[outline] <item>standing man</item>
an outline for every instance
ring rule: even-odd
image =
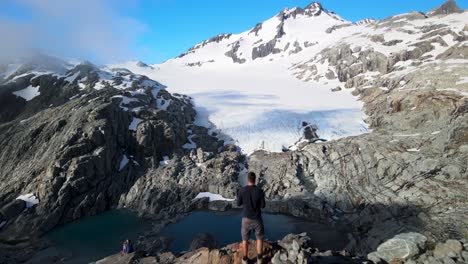
[[[241,233],[242,237],[243,255],[242,263],[247,264],[248,260],[248,243],[250,231],[255,229],[257,252],[257,264],[261,264],[262,262],[263,247],[264,231],[264,227],[261,213],[261,209],[265,207],[265,199],[263,190],[255,185],[256,180],[256,176],[254,172],[248,172],[248,184],[239,190],[237,197],[237,206],[243,206],[243,211]]]

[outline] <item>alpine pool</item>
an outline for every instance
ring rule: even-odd
[[[79,263],[88,263],[119,252],[123,241],[128,238],[136,241],[138,236],[151,229],[151,222],[140,218],[135,214],[128,211],[114,210],[95,216],[86,218],[73,223],[67,224],[54,230],[46,235],[61,258],[64,258],[64,263],[70,264]],[[200,234],[206,233],[214,236],[218,248],[226,245],[240,241],[240,229],[241,211],[235,210],[226,212],[202,211],[194,211],[180,221],[170,224],[161,230],[161,235],[171,239],[169,250],[175,252],[187,251],[194,237]],[[336,227],[322,223],[311,222],[306,219],[297,218],[285,215],[264,213],[263,218],[265,226],[265,238],[273,241],[281,239],[289,233],[300,233],[307,232],[312,239],[314,246],[320,249],[342,249],[347,243],[346,232]]]

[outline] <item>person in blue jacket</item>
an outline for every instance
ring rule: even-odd
[[[127,239],[123,244],[122,253],[125,254],[129,254],[133,252],[134,251],[133,249],[133,245],[131,241],[132,240]]]

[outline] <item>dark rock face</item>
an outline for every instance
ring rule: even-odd
[[[240,43],[241,42],[237,41],[232,44],[229,44],[232,46],[231,50],[225,53],[225,56],[232,58],[232,59],[234,63],[238,63],[240,64],[245,63],[246,60],[242,58],[242,59],[237,56],[237,52],[240,47]]]
[[[14,200],[0,209],[0,223],[16,217],[23,212],[26,208],[26,204],[24,201],[20,200]]]
[[[249,33],[249,34],[252,33],[253,33],[257,36],[259,31],[261,30],[263,25],[262,23],[258,23]]]
[[[148,64],[145,63],[141,61],[138,61],[136,65],[139,67],[148,68],[154,69],[153,68],[153,67],[148,65]]]
[[[189,247],[189,251],[193,251],[204,247],[209,249],[213,249],[217,247],[217,244],[214,237],[210,234],[204,233],[200,234],[199,234],[194,237]]]
[[[151,167],[168,154],[185,144],[187,135],[182,132],[186,130],[186,122],[192,120],[194,112],[187,107],[187,118],[180,112],[177,116],[154,109],[144,113],[146,120],[139,126],[135,137],[128,128],[132,117],[120,108],[121,100],[111,97],[118,94],[114,89],[95,93],[78,100],[74,100],[55,108],[42,111],[24,122],[14,121],[0,126],[1,136],[0,141],[3,147],[1,151],[2,156],[8,155],[17,158],[2,159],[1,186],[2,201],[8,201],[25,192],[32,192],[38,194],[40,203],[29,217],[37,216],[29,224],[23,216],[9,224],[9,228],[14,230],[24,230],[15,235],[41,233],[49,230],[56,225],[72,221],[84,216],[95,214],[111,207],[115,207],[121,194],[130,188],[147,165]],[[156,145],[155,140],[170,143]],[[173,101],[180,100],[172,97]]]
[[[24,108],[26,104],[26,101],[18,98],[18,97],[10,93],[5,93],[7,94],[1,94],[0,97],[0,122],[4,122],[12,120],[21,112]]]
[[[280,53],[281,51],[280,49],[276,48],[275,47],[277,40],[275,39],[273,39],[268,42],[260,45],[261,46],[255,47],[253,48],[252,53],[252,59],[254,60],[258,58],[262,58],[272,54]]]

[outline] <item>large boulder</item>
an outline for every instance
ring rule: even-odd
[[[417,233],[411,232],[409,233],[405,233],[399,234],[380,245],[377,249],[377,251],[369,254],[368,258],[375,261],[375,259],[379,258],[389,262],[394,259],[408,260],[415,256],[419,254],[421,249],[424,249],[427,239],[424,235]]]
[[[463,249],[463,246],[459,241],[455,240],[448,240],[444,243],[438,243],[435,248],[433,253],[434,257],[438,258],[451,257],[456,257],[460,255]]]
[[[194,238],[193,238],[189,248],[189,251],[193,251],[204,247],[210,249],[212,249],[216,247],[217,245],[216,239],[210,234],[206,233],[202,233],[194,236]]]

